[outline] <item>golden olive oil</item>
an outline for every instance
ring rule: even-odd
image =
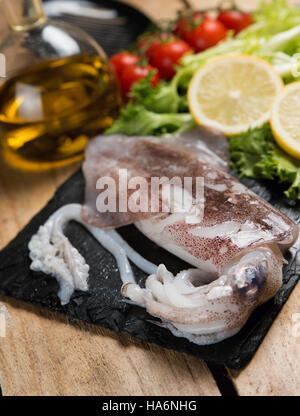
[[[25,69],[3,83],[0,87],[0,136],[4,151],[8,151],[16,156],[15,160],[30,162],[39,164],[70,160],[81,156],[88,140],[97,134],[102,132],[111,125],[118,114],[121,103],[119,91],[113,76],[109,70],[108,65],[98,56],[77,55],[56,60],[45,60],[38,64]]]

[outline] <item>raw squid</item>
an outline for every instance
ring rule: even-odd
[[[282,283],[283,253],[293,245],[298,235],[298,227],[290,220],[241,184],[228,173],[228,153],[224,136],[205,129],[196,129],[182,136],[163,140],[151,137],[99,136],[88,145],[83,169],[86,181],[86,200],[80,216],[80,206],[67,207],[48,223],[47,240],[48,247],[56,245],[57,236],[55,223],[59,220],[59,231],[62,236],[62,221],[69,220],[68,213],[73,212],[73,218],[86,226],[101,243],[115,255],[123,283],[122,294],[132,302],[145,308],[150,314],[159,319],[158,324],[167,328],[176,336],[184,337],[200,345],[215,343],[233,335],[239,331],[255,308],[275,295]],[[127,167],[130,177],[138,175],[150,180],[152,176],[204,178],[204,211],[200,222],[187,221],[191,212],[118,212],[110,213],[96,211],[96,199],[99,192],[96,188],[97,178],[107,176],[116,179],[119,167]],[[175,276],[162,265],[157,267],[139,256],[112,228],[133,222],[141,232],[160,246],[197,268],[182,271]],[[41,255],[41,235],[46,231],[42,227],[32,239],[30,246],[33,270],[42,270],[68,282],[64,302],[68,301],[74,288],[86,290],[88,268],[84,268],[85,277],[82,282],[74,270],[74,265],[62,250],[56,250],[56,255],[64,264],[69,271],[68,278],[61,270],[45,268],[45,256]],[[127,257],[149,274],[144,289],[136,284]],[[192,191],[191,199],[194,206],[198,204]],[[77,263],[82,267],[82,258]]]
[[[229,155],[226,138],[220,133],[200,127],[191,131],[190,136],[185,133],[179,136],[162,139],[155,137],[129,137],[120,135],[100,136],[94,140],[86,149],[86,161],[82,164],[86,182],[85,203],[83,210],[83,218],[86,223],[102,228],[110,228],[133,223],[142,218],[148,218],[153,216],[153,212],[109,212],[101,213],[96,209],[95,194],[98,179],[102,177],[110,177],[114,179],[118,189],[119,185],[119,169],[126,169],[131,177],[144,177],[149,180],[152,176],[169,178],[178,177],[195,177],[198,169],[198,161],[212,164],[223,170],[229,170]],[[191,161],[190,153],[193,155],[192,164],[188,165]],[[122,195],[117,194],[117,203]],[[134,192],[129,190],[127,198]],[[199,136],[201,139],[196,140],[195,136]],[[216,152],[212,151],[212,145]]]

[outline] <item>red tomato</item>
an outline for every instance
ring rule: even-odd
[[[123,70],[128,66],[134,65],[135,64],[139,61],[139,57],[136,55],[126,52],[123,52],[116,54],[111,57],[110,60],[111,63],[115,69],[116,73],[117,73],[118,77],[120,77]]]
[[[152,55],[154,50],[163,42],[161,41],[173,40],[174,38],[169,34],[165,32],[161,32],[163,33],[154,33],[145,35],[141,37],[138,43],[138,45],[140,49],[144,50],[146,56],[150,59]]]
[[[175,73],[174,67],[178,62],[183,55],[191,51],[190,47],[187,43],[180,39],[168,42],[164,42],[155,48],[152,54],[150,61],[151,65],[158,69],[160,76],[167,79],[171,79]]]
[[[160,45],[161,41],[158,39],[151,39],[149,36],[149,40],[145,39],[141,41],[140,41],[138,45],[140,49],[144,49],[145,47],[145,55],[150,59],[155,48]]]
[[[185,34],[200,24],[203,18],[203,13],[197,12],[196,12],[189,16],[185,16],[179,19],[176,24],[175,28],[173,31],[174,33],[183,39],[185,39]]]
[[[132,65],[125,68],[124,69],[121,74],[120,78],[120,82],[122,90],[124,96],[128,95],[134,83],[141,79],[145,78],[149,73],[152,70],[156,70],[150,65],[140,66],[136,65]],[[155,86],[159,83],[160,79],[158,72],[156,71],[151,80],[151,85]]]
[[[238,11],[236,10],[228,10],[226,11],[221,11],[218,16],[218,19],[227,29],[234,30],[235,34],[239,33],[242,30],[253,23],[253,21],[251,15],[247,13]]]
[[[226,38],[226,29],[224,25],[220,21],[213,19],[209,17],[205,17],[201,24],[193,29],[184,33],[184,38],[187,43],[193,48],[195,52],[200,52],[210,47],[214,46],[222,40]]]

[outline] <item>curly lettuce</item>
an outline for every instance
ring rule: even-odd
[[[296,6],[288,5],[287,0],[274,0],[270,2],[262,2],[259,8],[254,12],[253,17],[255,23],[239,33],[239,39],[246,39],[250,37],[261,37],[268,38],[280,32],[285,31],[300,24],[300,10]]]
[[[179,133],[182,131],[187,130],[195,126],[195,123],[192,116],[188,113],[157,113],[148,110],[142,105],[130,102],[122,109],[119,117],[110,128],[106,130],[105,134],[112,134],[119,133],[127,135],[153,135],[162,136]]]
[[[277,145],[274,139],[271,129],[269,125],[265,125],[262,127],[251,130],[238,136],[230,137],[229,140],[232,167],[238,170],[241,177],[246,177],[260,179],[276,180],[281,183],[285,184],[287,187],[285,194],[288,198],[295,201],[300,200],[300,161],[291,157],[282,151]]]

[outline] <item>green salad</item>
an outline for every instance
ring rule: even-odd
[[[130,93],[130,99],[121,112],[119,117],[105,133],[121,133],[129,135],[155,135],[159,136],[170,135],[193,128],[196,124],[188,110],[187,93],[189,83],[194,74],[200,67],[216,57],[234,54],[244,54],[257,56],[269,62],[280,75],[286,84],[300,79],[300,8],[288,6],[286,0],[274,0],[270,3],[262,3],[257,11],[252,15],[253,23],[237,34],[229,31],[226,38],[214,46],[198,53],[188,53],[183,56],[176,67],[175,75],[169,80],[162,80],[154,87],[152,80],[152,71],[144,78],[135,83]],[[293,200],[300,200],[300,161],[293,158],[280,149],[273,138],[269,124],[229,138],[232,166],[240,172],[241,176],[255,178],[264,178],[285,183],[287,187],[285,193],[287,197]]]

